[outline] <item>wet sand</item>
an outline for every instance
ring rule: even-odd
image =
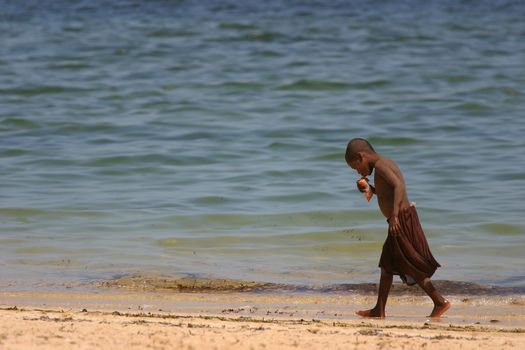
[[[525,294],[491,295],[448,295],[454,307],[440,320],[432,320],[425,317],[432,309],[432,303],[424,296],[397,292],[391,296],[387,309],[387,320],[361,319],[353,312],[373,305],[375,297],[368,293],[305,293],[276,291],[260,293],[252,292],[191,292],[177,292],[162,290],[140,290],[136,288],[98,288],[90,291],[44,292],[0,291],[0,349],[172,349],[357,349],[382,348],[401,349],[406,348],[457,349],[506,349],[525,348]]]

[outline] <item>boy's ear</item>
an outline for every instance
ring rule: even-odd
[[[357,152],[356,155],[356,159],[360,162],[364,161],[363,160],[363,152]]]

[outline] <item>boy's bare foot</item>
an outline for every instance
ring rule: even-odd
[[[383,318],[385,317],[384,313],[382,313],[378,311],[375,309],[371,309],[369,310],[361,310],[354,312],[358,315],[364,317]]]
[[[451,307],[451,303],[447,300],[445,300],[442,305],[435,305],[435,306],[432,312],[428,317],[437,318],[441,316]]]

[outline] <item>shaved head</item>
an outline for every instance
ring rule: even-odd
[[[375,153],[375,151],[371,144],[365,139],[361,138],[354,138],[348,143],[345,156],[347,163],[356,159],[357,157],[357,153],[360,152],[364,152]]]

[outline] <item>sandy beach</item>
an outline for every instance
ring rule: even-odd
[[[388,316],[385,320],[362,319],[354,315],[354,311],[374,304],[374,296],[346,293],[293,293],[287,292],[197,293],[100,288],[91,291],[51,292],[33,292],[5,291],[0,293],[0,348],[7,349],[242,349],[364,349],[376,348],[405,349],[417,348],[440,349],[513,349],[525,347],[525,295],[483,296],[454,295],[450,297],[453,307],[441,320],[432,320],[425,317],[433,307],[425,296],[397,293],[391,297],[387,308]]]

